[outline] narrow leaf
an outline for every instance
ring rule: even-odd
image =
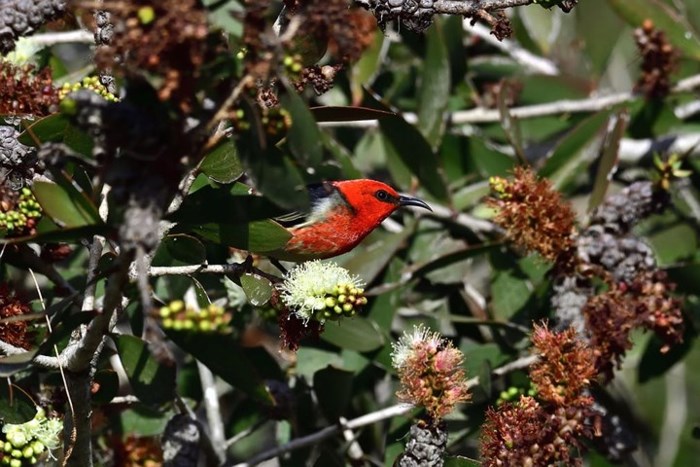
[[[449,59],[441,22],[437,20],[433,27],[429,29],[427,36],[427,43],[426,54],[422,68],[420,89],[418,95],[418,119],[421,131],[434,150],[440,145],[446,124],[444,113],[446,111],[450,92],[451,83]]]

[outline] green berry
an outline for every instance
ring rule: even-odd
[[[337,304],[335,299],[331,297],[327,297],[325,300],[325,306],[329,308],[332,308],[336,306],[336,304]]]
[[[31,444],[33,451],[37,454],[42,453],[45,449],[45,448],[44,444],[40,441],[36,440]]]
[[[170,316],[171,311],[169,307],[163,306],[165,307],[161,307],[159,313],[160,317],[164,319]]]
[[[13,458],[21,458],[22,456],[22,451],[18,449],[13,449],[10,454]]]
[[[26,445],[28,441],[26,435],[19,431],[16,432],[8,433],[6,437],[9,442],[16,448],[22,447]]]
[[[13,448],[12,444],[8,441],[7,440],[4,444],[3,449],[6,452],[10,452]]]
[[[350,303],[345,303],[342,308],[343,308],[343,311],[347,313],[353,310],[353,305]]]
[[[31,446],[27,446],[22,452],[24,458],[28,459],[34,456],[34,452],[32,447]]]
[[[20,459],[11,459],[10,462],[10,467],[22,467],[22,460]]]

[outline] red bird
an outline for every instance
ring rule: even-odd
[[[311,205],[310,211],[302,223],[290,226],[289,222],[303,217],[297,213],[276,219],[287,227],[293,236],[281,250],[263,253],[276,259],[288,261],[303,261],[313,259],[323,259],[346,253],[355,247],[385,219],[401,206],[416,206],[431,210],[427,203],[417,198],[400,195],[393,189],[384,183],[367,179],[326,182],[309,186]]]

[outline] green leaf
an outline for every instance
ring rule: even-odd
[[[273,287],[269,280],[260,276],[253,274],[245,274],[240,277],[241,285],[251,305],[256,306],[264,306],[271,299],[273,292]]]
[[[655,27],[663,31],[670,43],[691,58],[700,59],[700,40],[694,32],[692,27],[688,23],[684,16],[667,4],[654,0],[608,0],[613,9],[629,24],[634,27],[639,27],[646,19],[651,19]]]
[[[36,413],[36,408],[34,403],[25,391],[13,384],[8,386],[7,381],[0,385],[0,418],[4,424],[21,424],[29,421],[33,419]]]
[[[602,153],[598,164],[597,171],[592,192],[589,198],[588,208],[588,212],[592,212],[603,200],[611,179],[618,160],[618,152],[621,140],[625,132],[629,118],[626,112],[619,112],[616,118],[615,125],[603,142]]]
[[[484,245],[477,245],[443,255],[427,262],[423,264],[417,265],[415,270],[410,274],[414,277],[422,277],[429,273],[452,265],[455,263],[474,257],[501,247],[501,244],[488,244]]]
[[[307,167],[315,168],[320,164],[323,158],[323,147],[321,133],[317,123],[307,105],[295,91],[289,90],[280,99],[282,106],[291,114],[292,124],[287,134],[287,140],[290,150],[298,162]]]
[[[35,349],[14,355],[0,357],[0,377],[7,378],[20,371],[26,370],[32,366],[32,361],[39,349]]]
[[[192,224],[222,223],[227,224],[242,223],[275,217],[285,212],[264,197],[249,194],[250,187],[240,183],[236,183],[230,186],[204,186],[187,196],[178,210],[167,218],[173,222]]]
[[[237,150],[233,141],[227,138],[215,148],[206,155],[199,166],[200,171],[216,182],[223,183],[230,183],[238,179],[244,172],[243,166],[237,155]]]
[[[247,168],[247,172],[255,182],[255,187],[270,200],[282,208],[290,210],[307,210],[309,206],[309,198],[305,183],[297,164],[289,157],[285,155],[275,146],[261,147],[249,139],[242,138],[238,146],[240,156]]]
[[[96,372],[94,378],[94,382],[98,391],[92,394],[92,402],[98,404],[103,403],[105,404],[110,402],[113,398],[117,396],[119,389],[119,379],[117,374],[114,370],[108,369],[103,369]]]
[[[382,59],[388,50],[386,46],[389,42],[384,34],[375,34],[373,42],[364,52],[359,60],[353,64],[350,74],[350,85],[353,103],[361,102],[365,86],[371,86],[374,80],[381,70]]]
[[[499,319],[508,320],[527,303],[532,293],[532,291],[528,285],[525,278],[509,270],[502,270],[495,273],[491,284],[492,306],[494,316]]]
[[[432,28],[428,29],[426,53],[422,66],[420,86],[417,98],[418,102],[418,120],[421,131],[434,150],[439,146],[446,127],[446,119],[444,114],[447,108],[451,84],[450,67],[447,49],[441,21],[436,21]]]
[[[49,182],[35,181],[31,189],[45,213],[60,225],[68,228],[72,228],[103,223],[96,208],[85,196],[76,189],[68,190],[63,186]]]
[[[174,366],[166,365],[157,361],[151,353],[146,342],[134,336],[125,334],[112,336],[125,371],[134,393],[145,405],[160,405],[172,400],[174,396],[176,370]]]
[[[297,365],[295,369],[299,375],[304,377],[311,382],[315,373],[330,365],[339,368],[343,368],[343,360],[338,352],[303,346],[297,350]]]
[[[429,143],[417,129],[402,118],[397,116],[384,118],[379,121],[380,127],[383,133],[404,163],[416,176],[421,183],[422,187],[437,199],[444,202],[448,200],[449,194],[436,157]]]
[[[203,264],[206,260],[206,251],[204,246],[197,238],[183,234],[173,234],[165,237],[159,246],[154,256],[152,263],[153,266],[169,266]]]
[[[459,456],[453,457],[446,457],[444,460],[444,467],[477,467],[481,465],[479,461],[465,457]]]
[[[345,260],[338,260],[338,264],[353,272],[361,277],[368,283],[373,282],[376,278],[401,248],[405,246],[407,241],[415,230],[416,222],[411,222],[404,226],[404,229],[399,233],[375,232],[364,242],[365,247],[361,249],[356,249],[352,254],[347,256]]]
[[[53,114],[38,120],[33,123],[18,137],[18,141],[23,144],[29,146],[37,147],[41,144],[47,142],[62,142],[64,135],[69,124],[68,119],[61,114]],[[34,137],[39,140],[37,142]]]
[[[327,420],[334,422],[345,413],[351,399],[354,373],[329,366],[314,374],[313,383],[314,391],[318,399],[319,406],[323,412]]]
[[[168,329],[166,333],[179,347],[188,352],[226,382],[239,389],[258,401],[268,405],[273,401],[264,383],[264,378],[272,378],[277,379],[281,378],[279,368],[270,355],[265,351],[259,348],[242,348],[231,335],[212,333],[198,333],[179,331]]]
[[[539,175],[543,177],[551,177],[576,157],[580,151],[594,138],[605,125],[610,115],[611,110],[606,110],[597,113],[589,117],[576,126],[565,136],[558,142],[554,151],[548,158],[545,164],[539,172]]]
[[[337,322],[327,322],[324,331],[320,337],[325,341],[331,343],[341,348],[353,350],[360,352],[365,352],[374,350],[384,345],[385,340],[380,328],[374,321],[363,317],[355,317],[351,319],[344,319]]]
[[[246,224],[208,224],[191,227],[193,231],[205,238],[214,242],[249,251],[262,253],[270,252],[283,247],[292,236],[289,231],[274,221],[268,220],[251,222]]]
[[[670,280],[676,284],[678,293],[697,295],[700,295],[700,264],[696,263],[691,263],[685,265],[670,267],[666,269]]]
[[[664,374],[684,358],[692,348],[694,343],[694,336],[690,335],[687,331],[681,344],[673,345],[667,352],[662,353],[661,349],[665,344],[655,335],[649,340],[637,367],[638,371],[638,381],[643,384],[651,380]]]

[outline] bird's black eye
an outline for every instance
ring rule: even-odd
[[[378,190],[375,194],[376,198],[381,201],[389,201],[390,197],[389,193],[388,193],[384,190]]]

